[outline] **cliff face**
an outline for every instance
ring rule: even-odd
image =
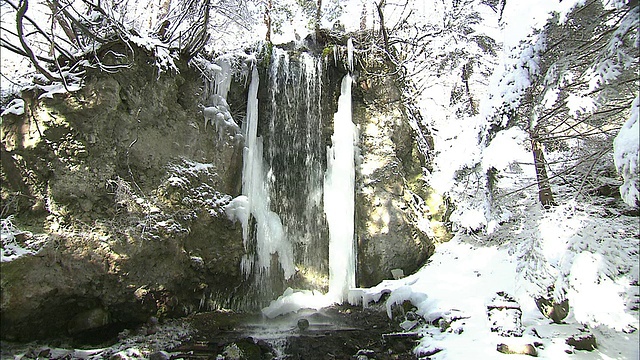
[[[40,250],[36,254],[1,263],[1,286],[2,338],[24,340],[77,333],[90,329],[116,328],[145,320],[152,316],[176,316],[217,308],[238,308],[247,302],[240,265],[244,250],[241,227],[226,218],[223,207],[241,192],[242,140],[205,125],[202,108],[205,89],[200,75],[184,63],[178,63],[180,73],[158,73],[153,60],[144,51],[136,50],[135,59],[129,66],[113,73],[89,71],[83,88],[75,93],[39,99],[36,91],[24,92],[25,115],[7,115],[2,122],[2,217],[13,215],[14,223],[27,232],[15,237],[20,244],[32,244]],[[421,196],[421,163],[398,86],[388,74],[381,77],[361,75],[354,84],[353,117],[360,130],[361,163],[356,178],[356,233],[358,244],[358,284],[367,287],[391,276],[390,269],[401,268],[407,274],[417,269],[432,252],[432,242],[419,222],[424,214],[414,196]],[[241,114],[246,111],[246,81],[233,82],[228,100],[231,113]],[[120,59],[106,55],[105,64],[118,64]],[[322,125],[326,144],[331,123]],[[328,89],[339,89],[339,84],[328,85]],[[341,75],[330,75],[328,79],[339,79]]]
[[[8,158],[13,167],[3,166],[3,178],[16,177],[22,182],[2,182],[3,211],[15,215],[14,220],[20,228],[31,231],[18,237],[22,241],[40,239],[42,248],[37,255],[2,263],[2,337],[26,339],[66,333],[69,320],[86,310],[102,308],[110,314],[109,324],[143,321],[151,315],[180,315],[193,310],[226,306],[236,284],[240,282],[239,263],[243,251],[241,232],[223,215],[223,207],[239,189],[243,145],[228,138],[221,139],[212,125],[205,129],[203,116],[199,106],[203,89],[200,77],[187,66],[180,66],[180,74],[158,73],[151,58],[138,50],[130,67],[114,73],[89,72],[84,87],[76,93],[40,99],[35,91],[22,94],[26,103],[24,116],[6,116],[2,123],[3,158]]]
[[[370,65],[366,73],[358,78],[354,92],[354,121],[360,128],[359,146],[361,153],[361,163],[359,167],[356,200],[356,233],[358,244],[358,285],[364,287],[374,286],[384,279],[392,278],[391,269],[401,269],[407,275],[417,270],[435,250],[427,217],[429,212],[424,203],[428,189],[422,178],[422,168],[426,166],[416,144],[414,131],[410,125],[408,112],[402,98],[400,86],[382,63]]]

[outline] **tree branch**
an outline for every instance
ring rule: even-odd
[[[63,48],[58,45],[54,39],[50,38],[48,34],[33,20],[28,16],[26,14],[26,8],[23,14],[22,13],[22,18],[27,20],[36,30],[36,32],[43,36],[46,40],[68,59],[73,59],[73,56]],[[10,0],[3,0],[17,11],[19,10],[19,6],[22,1],[20,1],[18,5],[13,4]],[[62,39],[64,41],[73,46],[74,45],[67,41]]]
[[[29,59],[37,70],[50,81],[54,81],[59,80],[45,68],[41,66],[38,60],[24,38],[23,19],[27,10],[28,6],[28,0],[20,0],[18,9],[16,15],[16,23],[18,38],[25,53],[27,58]]]

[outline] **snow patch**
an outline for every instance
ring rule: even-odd
[[[175,64],[174,59],[177,59],[177,53],[172,51],[167,44],[165,44],[159,39],[155,37],[130,35],[129,40],[141,47],[143,47],[150,51],[154,54],[155,65],[158,70],[158,77],[163,72],[168,71],[172,71],[179,74],[179,70]]]
[[[69,84],[66,86],[62,83],[55,82],[49,85],[41,85],[37,86],[45,92],[39,96],[38,99],[48,98],[53,99],[54,95],[59,94],[64,94],[70,92],[74,92],[80,90],[81,87],[80,84]]]
[[[569,94],[566,101],[566,105],[569,110],[569,114],[576,118],[586,113],[590,113],[594,111],[598,106],[594,99],[589,97],[585,97],[574,94]]]
[[[524,161],[532,156],[526,151],[524,145],[529,137],[527,133],[516,126],[511,128],[498,132],[495,137],[483,151],[482,166],[485,172],[493,167],[497,170],[503,170],[516,161]]]
[[[8,104],[6,108],[0,115],[0,116],[4,116],[8,114],[13,114],[19,116],[23,115],[24,111],[25,103],[23,99],[18,98],[13,100]]]
[[[18,229],[12,222],[13,216],[8,217],[0,220],[0,261],[5,262],[12,261],[25,255],[31,255],[37,252],[25,246],[20,245],[16,240],[16,236],[25,233],[25,232]]]

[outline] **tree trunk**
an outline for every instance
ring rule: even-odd
[[[471,62],[467,62],[462,68],[462,79],[464,84],[467,97],[471,114],[476,115],[477,113],[476,105],[473,100],[470,90],[469,81],[472,71],[472,66]]]
[[[316,39],[319,39],[320,37],[321,15],[322,17],[322,0],[318,0],[317,3],[316,13],[315,18],[315,27],[314,32],[315,30]]]
[[[380,30],[383,38],[384,44],[384,48],[387,53],[388,56],[389,54],[389,42],[387,30],[385,26],[384,15],[383,11],[385,4],[386,0],[381,0],[380,2],[376,4],[376,6],[380,22]]]
[[[360,20],[360,30],[366,30],[367,20],[367,4],[365,3],[363,3],[363,5]]]
[[[79,48],[83,46],[69,23],[66,18],[60,15],[60,6],[59,1],[55,0],[53,1],[48,1],[47,4],[52,12],[52,16],[55,22],[60,25],[70,42]],[[52,53],[51,56],[55,56]]]
[[[552,206],[556,205],[551,188],[545,165],[546,165],[543,148],[536,135],[531,135],[532,153],[533,151],[535,169],[537,178],[539,200],[545,209],[548,209]]]
[[[271,13],[272,7],[273,5],[272,0],[268,0],[265,9],[264,21],[267,28],[265,39],[266,43],[271,43],[271,30],[272,24]]]

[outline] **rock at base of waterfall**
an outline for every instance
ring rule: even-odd
[[[406,275],[404,275],[404,271],[401,269],[392,269],[391,272],[393,279],[397,280],[402,278]]]
[[[299,319],[297,322],[297,326],[300,331],[306,331],[309,327],[309,320],[302,318],[304,319]]]

